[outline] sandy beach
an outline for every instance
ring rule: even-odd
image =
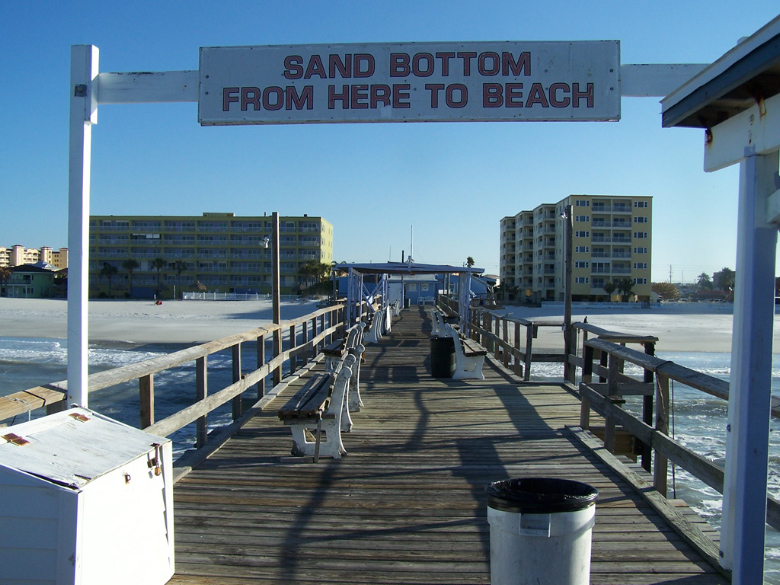
[[[92,342],[104,342],[195,344],[242,332],[272,322],[271,301],[166,301],[160,306],[146,300],[94,300],[89,303],[89,337]],[[581,321],[587,316],[589,323],[610,330],[658,336],[657,351],[730,352],[733,326],[732,305],[705,303],[669,303],[642,309],[634,307],[573,309],[573,321]],[[63,300],[0,298],[0,337],[67,338],[67,302]],[[507,307],[501,311],[519,318],[558,323],[562,321],[562,307],[544,308]],[[562,347],[560,328],[543,327],[534,346],[542,349]],[[316,301],[282,303],[282,319],[293,318],[316,310]],[[774,324],[774,352],[780,352],[780,326]]]
[[[89,341],[95,343],[115,342],[139,344],[155,343],[178,344],[193,344],[202,343],[250,330],[272,322],[272,305],[270,301],[166,301],[160,306],[149,300],[90,300],[89,305]],[[0,337],[43,338],[67,339],[67,304],[66,300],[0,298]],[[316,300],[305,302],[282,303],[281,314],[283,320],[297,317],[316,310]]]

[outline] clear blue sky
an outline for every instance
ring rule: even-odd
[[[102,105],[93,132],[92,214],[200,214],[205,211],[228,211],[247,216],[276,211],[283,215],[321,215],[334,224],[334,256],[337,261],[384,261],[410,251],[410,228],[414,225],[414,257],[421,262],[460,264],[469,256],[488,272],[498,273],[500,218],[576,193],[654,196],[653,281],[672,279],[690,281],[699,273],[734,267],[738,176],[736,167],[713,173],[703,173],[703,132],[691,129],[662,129],[658,98],[624,98],[620,123],[454,123],[199,127],[196,104]],[[320,43],[524,40],[621,40],[621,63],[710,63],[780,13],[777,0],[704,0],[501,1],[261,1],[199,0],[151,2],[0,0],[0,68],[4,81],[0,94],[0,245],[67,247],[68,90],[70,45],[90,43],[99,47],[101,72],[197,70],[200,46]]]

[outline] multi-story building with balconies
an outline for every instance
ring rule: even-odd
[[[270,216],[235,216],[231,213],[205,213],[201,216],[90,216],[90,287],[93,297],[107,292],[110,283],[113,295],[121,294],[148,297],[160,290],[173,291],[174,287],[184,291],[193,287],[219,292],[249,292],[270,293],[272,276],[271,248],[264,245],[264,239],[272,237],[272,220]],[[291,292],[302,281],[300,266],[313,261],[330,265],[332,260],[333,226],[323,218],[304,216],[279,217],[280,261],[280,287],[283,292]],[[106,264],[117,270],[105,269]]]
[[[571,205],[572,237],[572,296],[575,301],[607,300],[621,294],[619,289],[607,292],[627,278],[631,283],[633,296],[640,301],[650,301],[651,288],[652,197],[623,196],[572,195],[554,204],[543,204],[530,211],[522,211],[516,215],[503,218],[500,224],[500,275],[502,286],[505,290],[516,287],[519,298],[535,301],[564,299],[565,281],[565,209]]]

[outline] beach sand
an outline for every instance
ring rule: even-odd
[[[89,337],[91,342],[107,342],[192,344],[205,342],[245,331],[270,323],[272,318],[270,301],[165,301],[161,306],[147,300],[91,300],[89,304]],[[587,316],[589,323],[609,330],[659,337],[656,352],[730,352],[732,333],[732,305],[707,303],[668,303],[645,309],[632,307],[574,309],[572,321],[581,321]],[[67,302],[63,300],[0,298],[0,337],[67,338]],[[562,322],[562,307],[544,308],[514,307],[510,305],[501,311],[515,317],[546,322]],[[535,349],[562,349],[562,335],[559,327],[543,327],[534,345]],[[316,301],[282,303],[282,319],[288,319],[309,313],[316,309]],[[780,353],[780,325],[774,324],[775,351]]]
[[[272,322],[272,303],[268,301],[164,301],[162,305],[155,305],[151,300],[90,300],[89,305],[89,341],[95,343],[107,343],[111,342],[141,344],[154,343],[177,344],[198,344],[254,329]],[[0,298],[0,337],[43,338],[67,339],[67,304],[66,300]],[[290,319],[313,312],[316,308],[317,301],[282,303],[281,310],[282,320]]]

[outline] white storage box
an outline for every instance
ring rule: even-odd
[[[165,584],[174,574],[172,462],[171,442],[128,426],[83,408],[76,408],[0,430],[0,584],[112,585]]]

